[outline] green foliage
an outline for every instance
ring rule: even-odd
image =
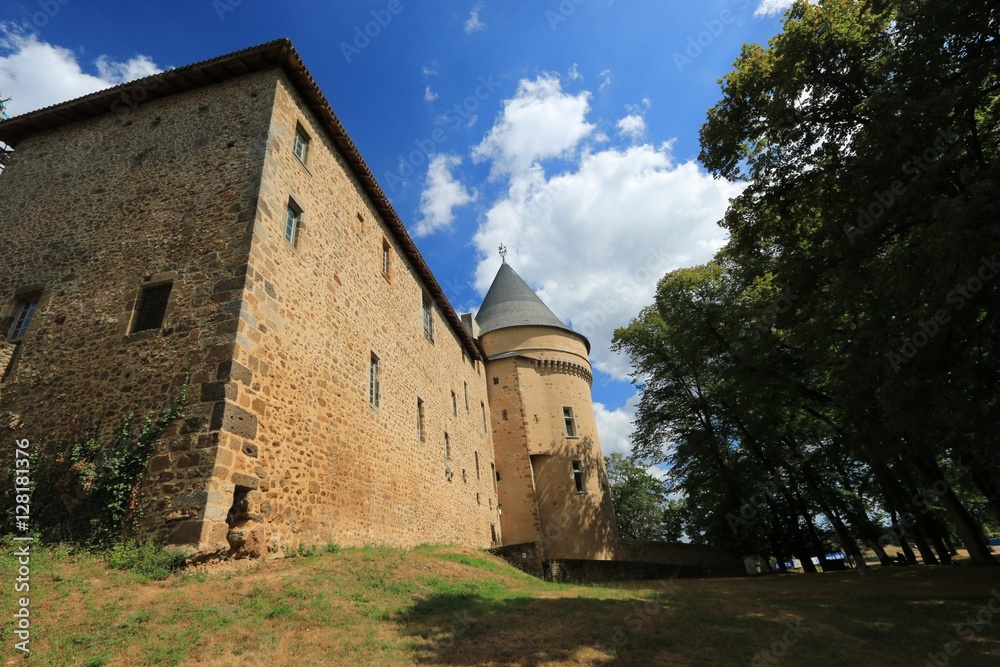
[[[116,543],[107,550],[106,556],[109,566],[116,569],[132,571],[144,578],[155,580],[162,580],[184,567],[185,557],[181,553],[165,549],[160,545],[149,542],[143,543],[133,539],[128,539]]]
[[[620,536],[627,539],[676,540],[680,538],[681,531],[675,522],[668,526],[665,522],[666,514],[670,507],[667,497],[667,489],[663,482],[649,474],[645,468],[626,458],[621,453],[615,452],[605,458],[612,502],[614,507]]]
[[[151,411],[137,425],[135,412],[125,414],[120,425],[105,442],[98,427],[87,430],[72,444],[60,442],[45,448],[36,447],[31,454],[31,471],[32,525],[46,541],[63,541],[97,547],[107,547],[134,534],[140,520],[139,485],[160,438],[169,425],[181,416],[188,400],[186,381],[176,401],[159,418]],[[14,505],[10,490],[14,484],[7,484],[3,490],[4,516],[9,531]]]
[[[1000,5],[985,1],[829,0],[816,4],[799,0],[785,16],[784,30],[765,46],[747,45],[722,83],[722,96],[701,131],[701,160],[713,175],[746,184],[721,221],[731,239],[709,265],[674,271],[659,282],[655,302],[615,335],[615,347],[630,354],[641,393],[634,444],[637,457],[668,460],[675,487],[686,494],[689,536],[751,553],[795,554],[804,562],[830,548],[830,538],[859,556],[856,543],[879,546],[881,514],[898,518],[925,557],[948,559],[943,543],[954,529],[978,564],[996,564],[980,543],[981,524],[994,525],[1000,508],[1000,434],[1000,338],[994,335],[1000,310],[1000,268],[993,253],[1000,235],[996,204],[1000,179]]]

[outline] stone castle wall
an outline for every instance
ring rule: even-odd
[[[8,466],[13,438],[29,438],[34,448],[75,439],[84,428],[99,427],[107,436],[130,410],[163,409],[180,391],[186,376],[191,375],[191,406],[163,440],[143,487],[149,532],[162,538],[200,514],[204,488],[215,467],[215,438],[210,425],[218,400],[203,388],[221,376],[235,336],[241,293],[230,288],[243,283],[269,120],[270,75],[254,74],[242,77],[32,135],[21,142],[0,179],[0,334],[6,335],[21,295],[41,293],[40,305],[0,387],[0,465]],[[139,286],[149,280],[173,280],[170,301],[162,329],[127,336]]]
[[[487,400],[482,364],[473,362],[435,304],[432,341],[425,338],[422,315],[424,289],[392,235],[290,83],[282,76],[277,86],[233,365],[240,375],[222,389],[230,409],[254,426],[222,439],[220,453],[227,455],[209,489],[225,498],[242,489],[248,492],[246,513],[238,522],[249,553],[335,540],[343,544],[385,543],[409,547],[424,542],[451,542],[488,548],[500,534],[491,471],[493,460],[492,434],[484,427],[481,407]],[[302,212],[302,227],[294,246],[284,236],[289,202]],[[379,407],[370,405],[369,374],[372,354],[379,358]],[[297,126],[311,138],[304,165],[292,151]],[[418,398],[424,402],[423,439],[418,433]],[[382,251],[389,247],[389,274],[382,273]]]

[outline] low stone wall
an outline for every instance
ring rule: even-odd
[[[543,562],[538,544],[534,542],[509,545],[489,549],[489,552],[502,558],[515,567],[529,574],[540,577],[544,575]]]
[[[742,576],[746,574],[745,565],[741,557],[719,547],[682,543],[659,542],[640,540],[620,540],[616,552],[615,560],[632,563],[662,564],[681,568],[686,573],[697,574],[701,576]]]
[[[746,569],[742,558],[723,549],[713,546],[634,540],[619,540],[613,560],[559,559],[543,559],[538,543],[525,543],[493,548],[490,552],[505,559],[514,566],[530,574],[554,581],[568,583],[581,583],[611,581],[665,579],[679,577],[724,576],[745,576]]]

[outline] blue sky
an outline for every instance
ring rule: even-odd
[[[656,281],[669,270],[706,262],[726,238],[716,224],[739,186],[710,178],[697,163],[699,127],[721,94],[717,80],[727,73],[745,42],[763,43],[781,29],[780,16],[790,0],[710,0],[697,3],[657,0],[553,0],[538,2],[381,0],[331,3],[218,0],[160,2],[57,0],[7,0],[0,7],[0,87],[12,116],[162,70],[185,65],[281,37],[289,36],[396,208],[456,309],[465,313],[477,307],[499,265],[498,243],[509,246],[508,261],[562,319],[590,337],[595,370],[594,399],[605,452],[626,450],[635,398],[626,361],[609,352],[611,334],[651,302]]]

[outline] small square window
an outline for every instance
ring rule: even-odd
[[[499,379],[498,377],[494,377],[492,378],[493,384],[495,386],[499,385]]]
[[[130,334],[134,334],[142,331],[159,329],[162,325],[172,287],[172,282],[160,285],[145,287],[141,290],[136,305]]]
[[[293,152],[298,159],[305,165],[306,161],[310,139],[301,126],[297,126],[294,139],[293,148]]]
[[[284,235],[285,239],[293,246],[296,246],[301,226],[302,210],[290,200],[286,212],[286,221]]]
[[[563,411],[566,434],[567,438],[578,438],[574,414],[571,407],[563,407]]]
[[[24,336],[28,329],[39,302],[37,299],[21,300],[14,320],[8,332],[7,339],[10,342],[16,342],[21,340]]]
[[[380,396],[381,392],[380,379],[380,371],[379,358],[373,353],[371,353],[370,362],[369,395],[370,404],[373,409],[378,409],[380,405]]]

